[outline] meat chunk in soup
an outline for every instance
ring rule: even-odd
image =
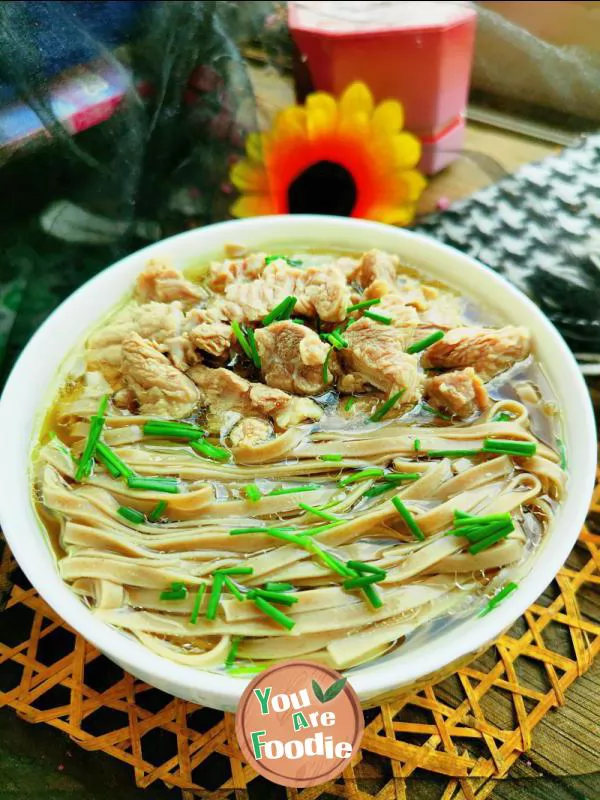
[[[199,393],[193,381],[172,365],[168,358],[152,343],[144,339],[136,332],[132,332],[124,339],[122,347],[122,365],[124,385],[134,393],[141,413],[176,419],[184,418],[190,415],[198,401]]]
[[[286,320],[256,330],[255,339],[261,362],[264,379],[267,385],[292,393],[307,395],[316,394],[323,389],[323,367],[329,348],[314,331],[305,326]]]
[[[417,358],[403,351],[404,335],[402,329],[385,325],[370,319],[363,317],[345,331],[344,336],[349,346],[339,351],[342,368],[348,372],[337,384],[342,392],[354,392],[362,385],[368,384],[384,392],[389,396],[403,389],[402,402],[416,402],[420,394],[420,381]]]
[[[236,424],[230,432],[229,436],[231,443],[234,447],[245,446],[255,446],[265,442],[274,437],[273,425],[267,420],[257,417],[246,417]]]
[[[483,381],[487,381],[528,356],[531,350],[531,336],[526,327],[506,326],[499,329],[471,328],[462,327],[451,330],[440,340],[426,350],[422,362],[425,367],[459,369],[471,365]]]
[[[142,305],[130,304],[116,315],[109,324],[94,332],[89,338],[87,344],[88,349],[87,356],[89,369],[100,369],[108,380],[117,381],[121,372],[122,350],[122,341],[132,332],[137,332],[141,337],[153,341],[163,353],[169,350],[169,341],[180,334],[184,321],[184,314],[180,302],[160,303],[153,301]]]
[[[307,398],[294,397],[278,389],[269,387],[259,383],[253,383],[225,368],[214,368],[198,365],[189,370],[188,375],[200,389],[201,401],[209,410],[209,425],[212,430],[220,430],[231,411],[243,416],[260,416],[272,418],[277,426],[284,429],[308,420],[318,420],[322,414],[320,407],[313,401]]]
[[[431,406],[441,411],[446,411],[455,416],[462,418],[469,417],[478,410],[483,411],[489,406],[489,399],[487,391],[483,382],[472,367],[446,373],[429,378],[425,381],[424,388],[426,399]]]
[[[213,262],[210,267],[208,285],[216,292],[223,292],[228,285],[237,281],[250,281],[258,278],[261,274],[265,266],[265,253],[253,253],[241,258],[237,258],[220,262]]]
[[[262,277],[251,282],[237,281],[228,285],[225,290],[225,302],[222,306],[225,317],[242,322],[254,322],[262,319],[289,295],[297,298],[295,313],[310,316],[319,316],[321,320],[333,322],[345,320],[346,309],[350,301],[350,291],[342,271],[333,265],[303,269],[293,268],[282,262],[273,262],[264,269]]]
[[[214,322],[212,323],[201,323],[194,327],[188,334],[190,340],[194,347],[200,350],[215,356],[222,356],[228,353],[231,346],[233,335],[232,329],[230,325],[222,322]]]
[[[360,260],[359,264],[349,276],[349,280],[354,281],[364,288],[368,287],[375,281],[381,281],[389,285],[393,285],[396,280],[399,264],[399,260],[397,256],[375,249],[365,252]]]
[[[136,296],[143,301],[154,300],[160,302],[167,303],[177,300],[187,303],[194,303],[206,295],[204,290],[185,279],[178,270],[163,262],[156,260],[151,260],[143,272],[139,274],[136,283]]]

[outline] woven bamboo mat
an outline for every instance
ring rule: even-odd
[[[594,612],[594,598],[600,584],[600,483],[595,490],[588,519],[572,555],[551,586],[514,626],[482,655],[441,682],[402,696],[365,712],[365,733],[360,754],[339,780],[304,790],[287,790],[289,800],[329,800],[334,797],[355,800],[412,800],[406,779],[420,777],[419,798],[442,800],[482,800],[491,796],[498,779],[504,777],[517,758],[531,747],[534,728],[551,709],[568,702],[567,688],[588,669],[600,649],[600,622]],[[80,637],[74,634],[17,573],[0,621],[0,707],[9,706],[28,722],[48,724],[65,732],[78,745],[88,750],[99,750],[132,766],[136,784],[144,789],[159,781],[182,790],[183,799],[266,797],[267,788],[243,760],[235,738],[233,716],[178,700],[136,680],[106,659]],[[14,565],[6,547],[0,562],[0,596]]]

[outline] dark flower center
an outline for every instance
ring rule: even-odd
[[[355,182],[350,172],[339,164],[329,161],[321,161],[312,165],[302,172],[288,187],[288,207],[289,213],[296,214],[306,213],[345,216],[350,216],[355,206],[357,195]]]

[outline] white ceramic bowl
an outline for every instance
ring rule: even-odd
[[[0,406],[0,521],[9,546],[29,580],[63,619],[112,660],[145,681],[179,697],[217,708],[234,711],[247,680],[177,665],[154,654],[135,641],[97,620],[59,578],[56,565],[32,507],[28,474],[30,450],[36,438],[44,409],[62,380],[65,358],[95,321],[102,318],[129,287],[150,258],[167,256],[178,266],[219,255],[225,243],[235,242],[276,252],[283,245],[364,250],[374,247],[395,252],[406,262],[421,268],[499,313],[508,322],[527,325],[533,334],[536,351],[555,391],[563,413],[569,465],[569,490],[538,560],[515,592],[485,618],[468,620],[415,648],[399,649],[379,663],[375,661],[352,674],[351,682],[364,704],[438,674],[477,651],[503,631],[543,592],[571,551],[584,520],[592,492],[596,459],[596,432],[589,395],[574,358],[554,327],[530,300],[490,270],[461,253],[426,237],[380,224],[343,218],[298,215],[267,217],[223,223],[174,236],[131,255],[91,279],[62,304],[37,331],[21,355],[4,390]]]

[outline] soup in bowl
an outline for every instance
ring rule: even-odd
[[[593,475],[593,437],[582,450],[575,429],[594,435],[586,388],[564,343],[536,308],[513,288],[466,257],[423,238],[375,224],[327,218],[279,218],[220,224],[156,244],[105,272],[77,293],[45,325],[59,327],[64,308],[95,288],[103,303],[91,330],[81,316],[70,342],[70,351],[39,411],[28,450],[30,504],[38,520],[36,549],[46,540],[59,611],[76,609],[82,633],[92,639],[101,630],[104,652],[148,681],[189,699],[231,709],[250,676],[281,660],[299,658],[321,662],[347,674],[364,702],[433,675],[481,647],[515,618],[549,582],[568,553],[587,507]],[[6,392],[18,382],[26,350]],[[570,393],[564,393],[565,368],[570,373]],[[565,534],[565,512],[574,526]]]

